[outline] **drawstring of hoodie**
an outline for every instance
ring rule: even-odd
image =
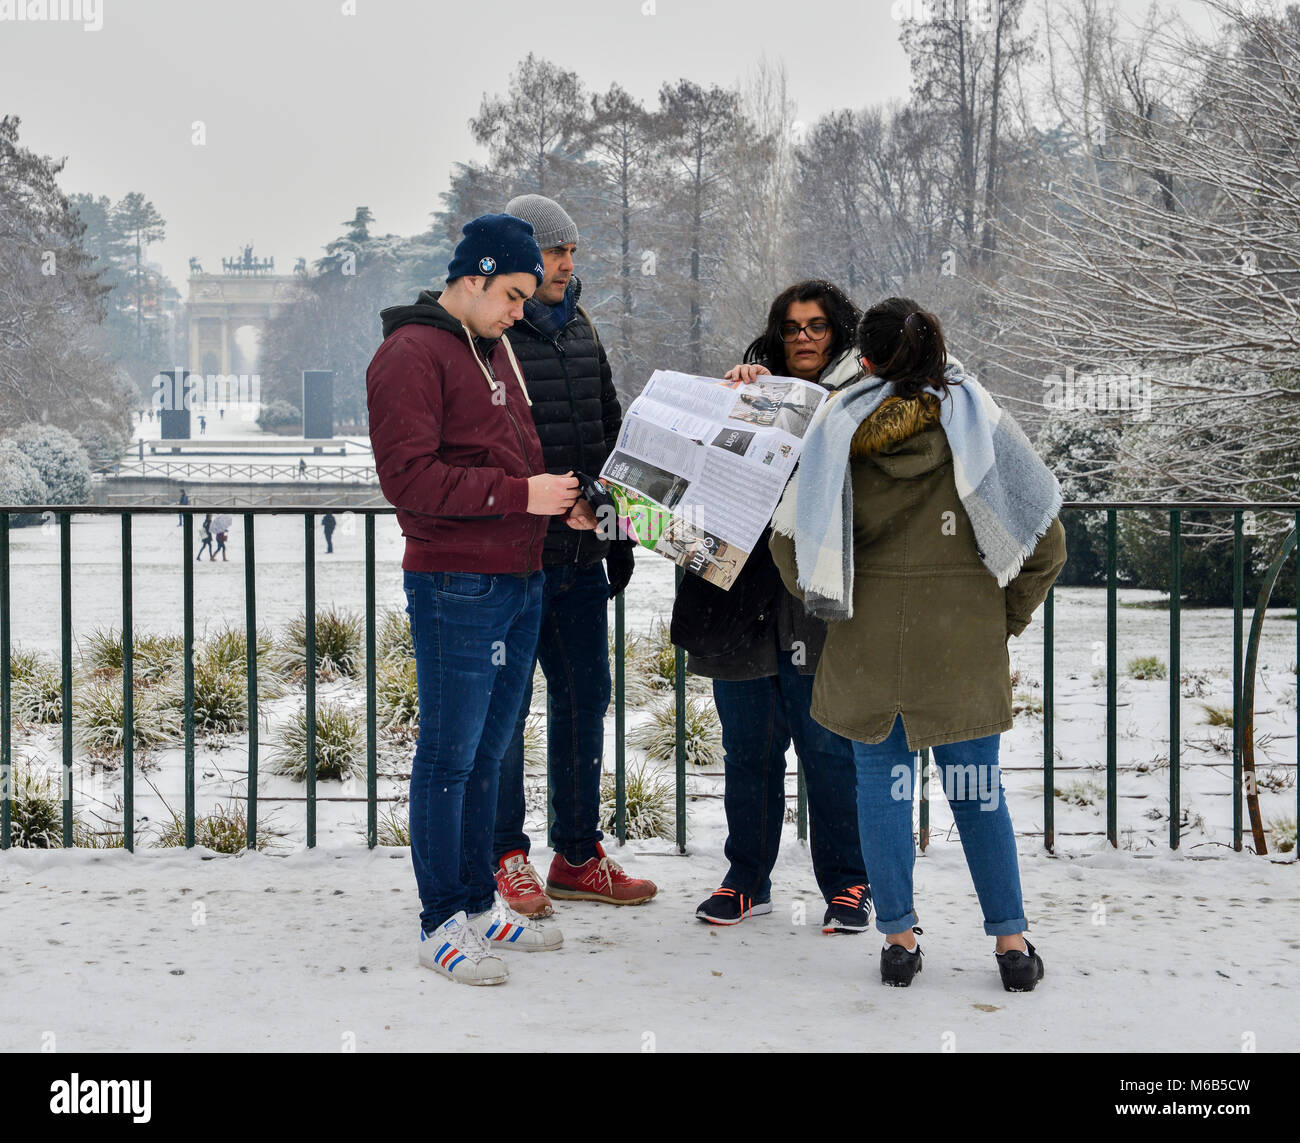
[[[475,360],[488,383],[491,391],[495,392],[497,388],[497,383],[486,363],[478,354],[474,337],[468,328],[462,322],[462,327],[465,331],[470,348]],[[503,333],[500,339],[504,346],[511,365],[528,405],[532,404],[520,367],[511,345]]]

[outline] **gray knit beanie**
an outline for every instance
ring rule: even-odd
[[[571,243],[577,245],[579,236],[576,225],[564,209],[552,199],[538,194],[526,194],[514,198],[506,205],[505,212],[532,224],[535,239],[539,247],[544,250]]]

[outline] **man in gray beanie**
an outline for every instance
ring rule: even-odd
[[[618,905],[644,903],[658,891],[652,881],[633,878],[604,853],[598,821],[605,716],[611,693],[607,636],[607,604],[625,587],[632,574],[635,544],[561,526],[549,528],[543,551],[543,610],[537,657],[546,678],[551,715],[547,749],[555,814],[550,841],[555,853],[544,885],[528,859],[531,841],[524,831],[524,729],[531,698],[531,682],[501,766],[494,847],[498,891],[514,910],[539,918],[553,912],[551,898],[593,900]],[[532,193],[511,199],[505,212],[530,223],[544,259],[545,276],[510,335],[527,384],[547,472],[598,474],[617,439],[622,418],[609,364],[592,320],[578,303],[582,285],[573,270],[579,230],[564,208],[548,197]]]

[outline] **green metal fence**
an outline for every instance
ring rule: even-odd
[[[1219,503],[1082,502],[1065,504],[1064,511],[1106,512],[1106,833],[1111,845],[1118,845],[1117,588],[1118,512],[1165,513],[1170,531],[1169,734],[1170,848],[1179,847],[1181,711],[1180,677],[1182,514],[1188,510],[1231,513],[1233,526],[1233,849],[1242,849],[1243,771],[1253,760],[1253,678],[1263,619],[1275,583],[1300,531],[1300,502],[1223,504]],[[132,520],[135,516],[179,513],[182,519],[184,742],[184,834],[186,846],[194,846],[195,792],[193,514],[222,511],[218,507],[169,505],[107,508],[98,506],[0,507],[0,792],[0,850],[11,845],[11,610],[14,600],[10,555],[10,512],[56,514],[60,547],[60,635],[62,682],[62,842],[73,845],[73,783],[71,521],[73,514],[121,516],[123,681],[123,829],[126,849],[134,849]],[[317,514],[329,508],[278,506],[240,509],[243,525],[248,710],[247,836],[250,849],[258,843],[258,691],[255,521],[260,514],[303,517],[306,639],[306,845],[316,845],[316,756],[315,531]],[[392,508],[346,507],[365,521],[365,641],[367,845],[374,848],[377,836],[377,785],[375,516],[394,512]],[[1295,523],[1269,569],[1255,607],[1249,639],[1244,636],[1244,517],[1249,511],[1290,514]],[[1043,698],[1044,845],[1054,851],[1054,656],[1055,622],[1053,589],[1042,608]],[[624,842],[627,834],[624,728],[626,711],[625,630],[624,599],[614,601],[615,835]],[[685,654],[677,648],[675,660],[676,748],[676,845],[685,853],[687,796],[685,736],[686,681]],[[924,750],[921,770],[920,831],[923,848],[929,833],[929,756]],[[807,838],[806,793],[801,770],[796,777],[799,837]],[[1300,662],[1300,624],[1297,620],[1296,651]],[[1297,780],[1297,820],[1300,816],[1300,784]],[[1300,769],[1300,733],[1296,765]]]

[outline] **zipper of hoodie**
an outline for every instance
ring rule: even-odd
[[[521,454],[525,468],[531,476],[536,474],[532,472],[531,466],[528,462],[526,444],[524,440],[520,426],[509,409],[508,388],[505,389],[506,401],[503,407],[510,422],[515,428],[521,448]],[[536,542],[538,516],[533,515],[533,520],[530,526],[530,536],[528,544],[529,561],[531,565],[531,554]],[[487,364],[495,380],[495,371],[491,369],[490,354],[487,360]]]

